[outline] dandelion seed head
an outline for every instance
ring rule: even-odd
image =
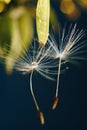
[[[11,69],[11,67],[18,72],[22,73],[23,74],[29,74],[36,71],[41,75],[46,78],[51,80],[55,79],[53,77],[53,75],[57,74],[57,71],[54,69],[52,69],[57,67],[57,66],[55,62],[55,60],[50,57],[51,53],[51,46],[47,44],[43,46],[38,43],[38,42],[34,40],[29,47],[29,48],[24,47],[26,46],[22,46],[22,49],[21,54],[23,54],[18,57],[17,54],[18,56],[18,52],[11,52],[9,56],[10,62],[8,62],[8,67],[10,67]],[[7,56],[3,57],[4,59],[4,61],[7,61]],[[13,64],[12,65],[12,61],[14,61],[15,59],[15,63]],[[6,62],[5,63],[6,65]]]
[[[53,34],[49,36],[48,43],[49,44],[50,44],[52,48],[52,52],[51,56],[56,59],[62,58],[60,59],[64,61],[61,62],[68,61],[66,62],[76,63],[77,61],[86,59],[86,55],[85,55],[87,51],[86,50],[87,46],[86,42],[87,42],[85,38],[86,38],[86,35],[84,30],[83,29],[79,30],[76,25],[76,23],[74,26],[70,25],[69,29],[65,28],[61,31],[63,32],[59,32],[59,39],[58,44],[56,41],[53,35]]]

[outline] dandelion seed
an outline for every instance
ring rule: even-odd
[[[29,50],[28,50],[24,48],[22,54],[24,54],[24,57],[23,55],[18,58],[17,56],[18,55],[13,53],[10,55],[11,59],[14,59],[15,57],[16,61],[16,62],[14,66],[14,69],[23,73],[24,74],[29,74],[30,72],[30,90],[35,104],[37,112],[38,113],[41,124],[44,124],[44,116],[42,112],[41,112],[35,96],[34,94],[33,87],[33,75],[34,71],[36,71],[43,76],[48,79],[53,80],[52,75],[53,74],[57,73],[56,72],[50,69],[54,67],[55,67],[53,63],[53,62],[49,56],[51,52],[51,46],[46,45],[44,46],[43,46],[39,44],[34,41],[34,43],[32,43],[32,44],[29,48]],[[9,66],[11,65],[9,62]]]
[[[55,97],[53,101],[52,107],[53,111],[56,107],[58,102],[58,91],[60,78],[61,66],[64,63],[68,62],[72,63],[76,63],[80,60],[84,60],[87,59],[85,55],[83,55],[87,53],[86,46],[87,48],[86,40],[84,40],[85,32],[83,30],[79,31],[79,29],[76,29],[76,23],[72,29],[72,24],[70,27],[67,33],[66,27],[65,29],[64,27],[62,34],[59,35],[59,45],[57,45],[55,40],[54,36],[50,36],[48,40],[48,44],[50,44],[52,48],[53,52],[52,50],[51,56],[55,59],[58,59],[59,62],[58,67],[58,72],[57,81],[56,92]]]

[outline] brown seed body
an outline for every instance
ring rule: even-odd
[[[43,126],[45,122],[44,120],[44,116],[42,112],[38,111],[38,115],[41,123]]]
[[[55,97],[52,103],[52,110],[54,110],[57,106],[59,99],[58,97]]]

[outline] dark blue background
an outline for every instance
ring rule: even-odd
[[[45,118],[45,125],[41,126],[38,118],[37,115],[35,107],[29,88],[29,75],[24,76],[20,74],[15,72],[14,74],[10,75],[6,75],[4,68],[4,66],[0,65],[0,130],[42,130],[40,129],[49,130],[87,130],[87,61],[84,61],[80,67],[75,67],[77,66],[70,65],[70,69],[63,74],[62,74],[60,79],[59,96],[59,103],[56,110],[54,111],[51,110],[51,106],[55,91],[56,83],[45,79],[41,77],[36,73],[35,73],[33,81],[33,87],[40,107],[44,114]],[[84,28],[82,29],[87,29],[87,13],[83,12],[80,18],[76,21],[79,27]],[[59,14],[60,21],[63,26],[65,23],[71,23],[71,21],[69,21],[61,14]]]

